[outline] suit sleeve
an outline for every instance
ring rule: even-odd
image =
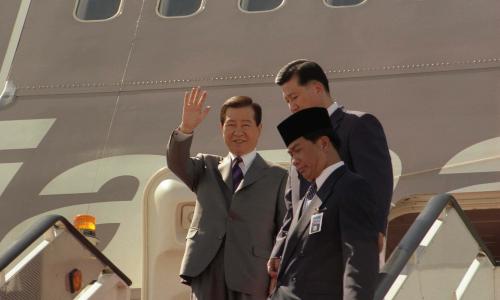
[[[187,136],[183,136],[176,130],[174,130],[170,137],[169,143],[168,143],[166,156],[168,168],[192,190],[195,191],[198,181],[198,180],[204,169],[204,163],[203,156],[200,154],[195,157],[190,158],[190,149],[193,137],[192,135]]]
[[[370,188],[364,180],[360,179],[347,189],[346,194],[340,202],[339,211],[339,223],[341,232],[342,252],[344,267],[344,272],[343,289],[344,299],[355,300],[369,300],[373,299],[375,284],[378,272],[378,254],[377,237],[378,233],[374,225],[375,219],[375,205]]]
[[[284,196],[282,199],[283,209],[285,212],[284,217],[282,221],[281,227],[277,235],[275,240],[275,244],[271,253],[271,258],[276,257],[281,257],[283,253],[286,239],[293,217],[292,195],[291,186],[291,172],[289,172],[289,176],[287,176],[285,189],[284,190]]]
[[[379,232],[385,235],[393,188],[393,176],[391,160],[385,135],[382,127],[380,123],[373,115],[364,114],[356,123],[353,127],[349,140],[349,151],[351,156],[354,172],[362,176],[369,184],[373,192],[376,203],[376,224]]]
[[[285,201],[285,192],[287,184],[288,173],[284,170],[280,184],[277,196],[276,206],[275,221],[275,228],[278,229],[274,232],[273,236],[276,236],[282,225],[287,211]]]

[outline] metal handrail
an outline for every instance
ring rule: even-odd
[[[413,254],[419,246],[420,243],[446,206],[449,205],[454,208],[458,215],[466,226],[486,256],[494,266],[499,266],[499,262],[494,259],[494,257],[470,222],[454,197],[449,194],[440,194],[432,198],[428,203],[424,209],[418,216],[396,248],[393,252],[381,271],[378,284],[375,293],[374,300],[382,300],[389,290],[398,276],[406,265]]]
[[[58,222],[62,222],[66,228],[71,234],[74,237],[98,259],[105,265],[107,266],[124,281],[127,285],[131,285],[132,281],[101,252],[65,218],[59,215],[49,215],[41,218],[41,220],[24,233],[19,240],[12,245],[0,258],[0,271],[2,271],[10,264],[24,251],[31,245],[41,236]]]

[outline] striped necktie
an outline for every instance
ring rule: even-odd
[[[242,158],[240,157],[236,157],[234,161],[234,164],[232,168],[232,175],[233,189],[233,193],[234,193],[239,185],[243,178],[243,173],[239,165],[242,161]]]
[[[312,182],[314,183],[311,183],[304,197],[304,202],[301,214],[305,212],[310,204],[310,203],[316,194],[317,190],[317,186],[315,181]]]

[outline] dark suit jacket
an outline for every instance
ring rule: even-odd
[[[287,174],[285,169],[267,162],[258,154],[248,170],[238,190],[233,194],[232,189],[231,160],[229,156],[223,157],[206,154],[198,154],[195,158],[189,156],[192,137],[184,139],[174,131],[170,139],[167,152],[167,162],[169,169],[177,175],[197,196],[195,210],[191,226],[188,231],[185,252],[181,266],[180,276],[195,277],[201,274],[216,255],[220,247],[224,244],[224,267],[227,285],[231,290],[256,295],[266,295],[269,281],[266,267],[266,263],[274,243],[274,239],[281,225],[285,213],[284,196]]]
[[[393,189],[393,176],[392,165],[387,142],[382,126],[375,116],[367,113],[352,111],[345,111],[341,106],[332,114],[331,119],[335,137],[339,144],[337,147],[340,157],[347,165],[351,171],[358,174],[368,182],[373,192],[375,199],[377,212],[376,223],[380,232],[385,234]]]
[[[283,299],[311,299],[318,300],[323,299],[334,300],[361,299],[372,300],[378,268],[377,231],[375,225],[375,205],[370,187],[364,179],[348,170],[345,165],[332,172],[306,210],[298,218],[303,199],[292,203],[287,217],[290,224],[288,235],[284,243],[284,249],[278,274],[277,288],[270,298],[274,300]],[[309,234],[311,216],[317,213],[323,213],[321,232]]]
[[[346,163],[350,170],[362,176],[370,185],[374,193],[375,200],[377,204],[377,215],[376,222],[378,230],[385,235],[387,224],[387,219],[389,212],[393,189],[393,176],[391,160],[385,135],[382,127],[379,121],[373,115],[361,112],[351,111],[346,111],[340,106],[330,117],[335,135],[335,139],[337,143],[336,147],[342,160]],[[300,191],[295,197],[301,198],[306,192],[309,183],[299,175],[292,165],[290,173],[296,173],[291,178],[287,187],[287,201],[290,202],[292,197],[291,190]]]

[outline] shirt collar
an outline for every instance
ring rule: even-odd
[[[245,175],[247,171],[255,159],[257,152],[255,148],[254,150],[248,153],[241,156],[242,160],[242,161],[239,165],[242,170],[243,174]],[[229,151],[229,155],[231,159],[231,164],[233,167],[233,162],[236,157],[237,156],[230,152]]]
[[[331,165],[324,169],[321,173],[315,180],[317,188],[318,192],[319,191],[321,187],[328,177],[337,169],[343,165],[344,165],[344,161],[340,161],[336,163]]]
[[[339,107],[339,106],[337,102],[333,102],[327,109],[329,116],[331,116]]]

